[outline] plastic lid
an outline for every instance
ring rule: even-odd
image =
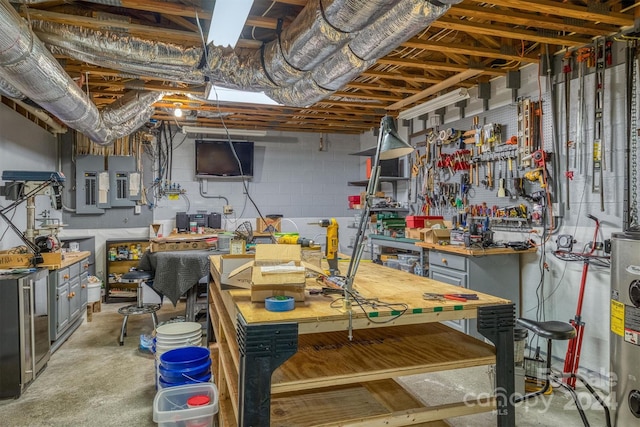
[[[190,408],[207,405],[211,402],[209,396],[205,395],[193,395],[195,396],[191,396],[187,401],[187,404]]]

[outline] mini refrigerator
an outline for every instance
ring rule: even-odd
[[[48,269],[39,269],[33,272],[18,274],[0,275],[0,344],[0,398],[17,398],[45,367],[49,359],[50,353],[49,323],[48,312],[49,302]]]

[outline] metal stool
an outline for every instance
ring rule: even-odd
[[[143,304],[143,290],[142,285],[154,276],[148,271],[131,271],[122,275],[121,280],[122,283],[137,283],[137,299],[136,304],[129,305],[119,308],[118,312],[124,316],[119,339],[119,344],[121,347],[124,343],[124,338],[126,335],[126,328],[129,315],[151,314],[154,328],[155,329],[158,323],[156,311],[157,311],[161,308],[161,304]]]
[[[584,426],[589,427],[590,425],[574,389],[563,381],[562,377],[552,372],[551,368],[552,340],[569,340],[575,338],[576,334],[575,328],[570,323],[559,321],[548,321],[540,322],[528,319],[520,318],[516,320],[519,325],[530,330],[537,335],[547,340],[547,352],[544,383],[542,388],[534,392],[528,393],[515,399],[516,403],[545,393],[550,389],[552,381],[556,382],[570,393],[575,403]],[[611,427],[609,410],[604,402],[589,383],[579,375],[571,373],[566,374],[581,381],[590,393],[599,403],[604,408],[606,425]]]

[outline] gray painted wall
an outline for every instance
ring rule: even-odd
[[[57,163],[57,138],[19,114],[9,108],[5,105],[0,103],[0,172],[7,170],[18,170],[53,171],[58,170]],[[0,218],[0,250],[23,244],[11,229],[5,232],[7,228],[6,223]],[[15,210],[5,213],[22,232],[26,229],[26,201],[18,206]],[[49,196],[35,196],[36,208],[36,218],[40,218],[43,210],[49,210],[52,218],[60,218],[60,212],[52,210]],[[11,203],[0,195],[0,206],[6,206]]]

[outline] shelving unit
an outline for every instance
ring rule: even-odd
[[[138,266],[139,259],[148,248],[149,244],[149,240],[137,239],[119,239],[115,240],[107,240],[105,244],[105,264],[106,268],[105,293],[105,303],[118,302],[128,302],[135,301],[137,284],[121,283],[119,279],[121,275]],[[133,244],[136,248],[140,244],[141,250],[137,256],[132,254],[131,248]],[[110,254],[114,249],[116,253],[115,260]]]

